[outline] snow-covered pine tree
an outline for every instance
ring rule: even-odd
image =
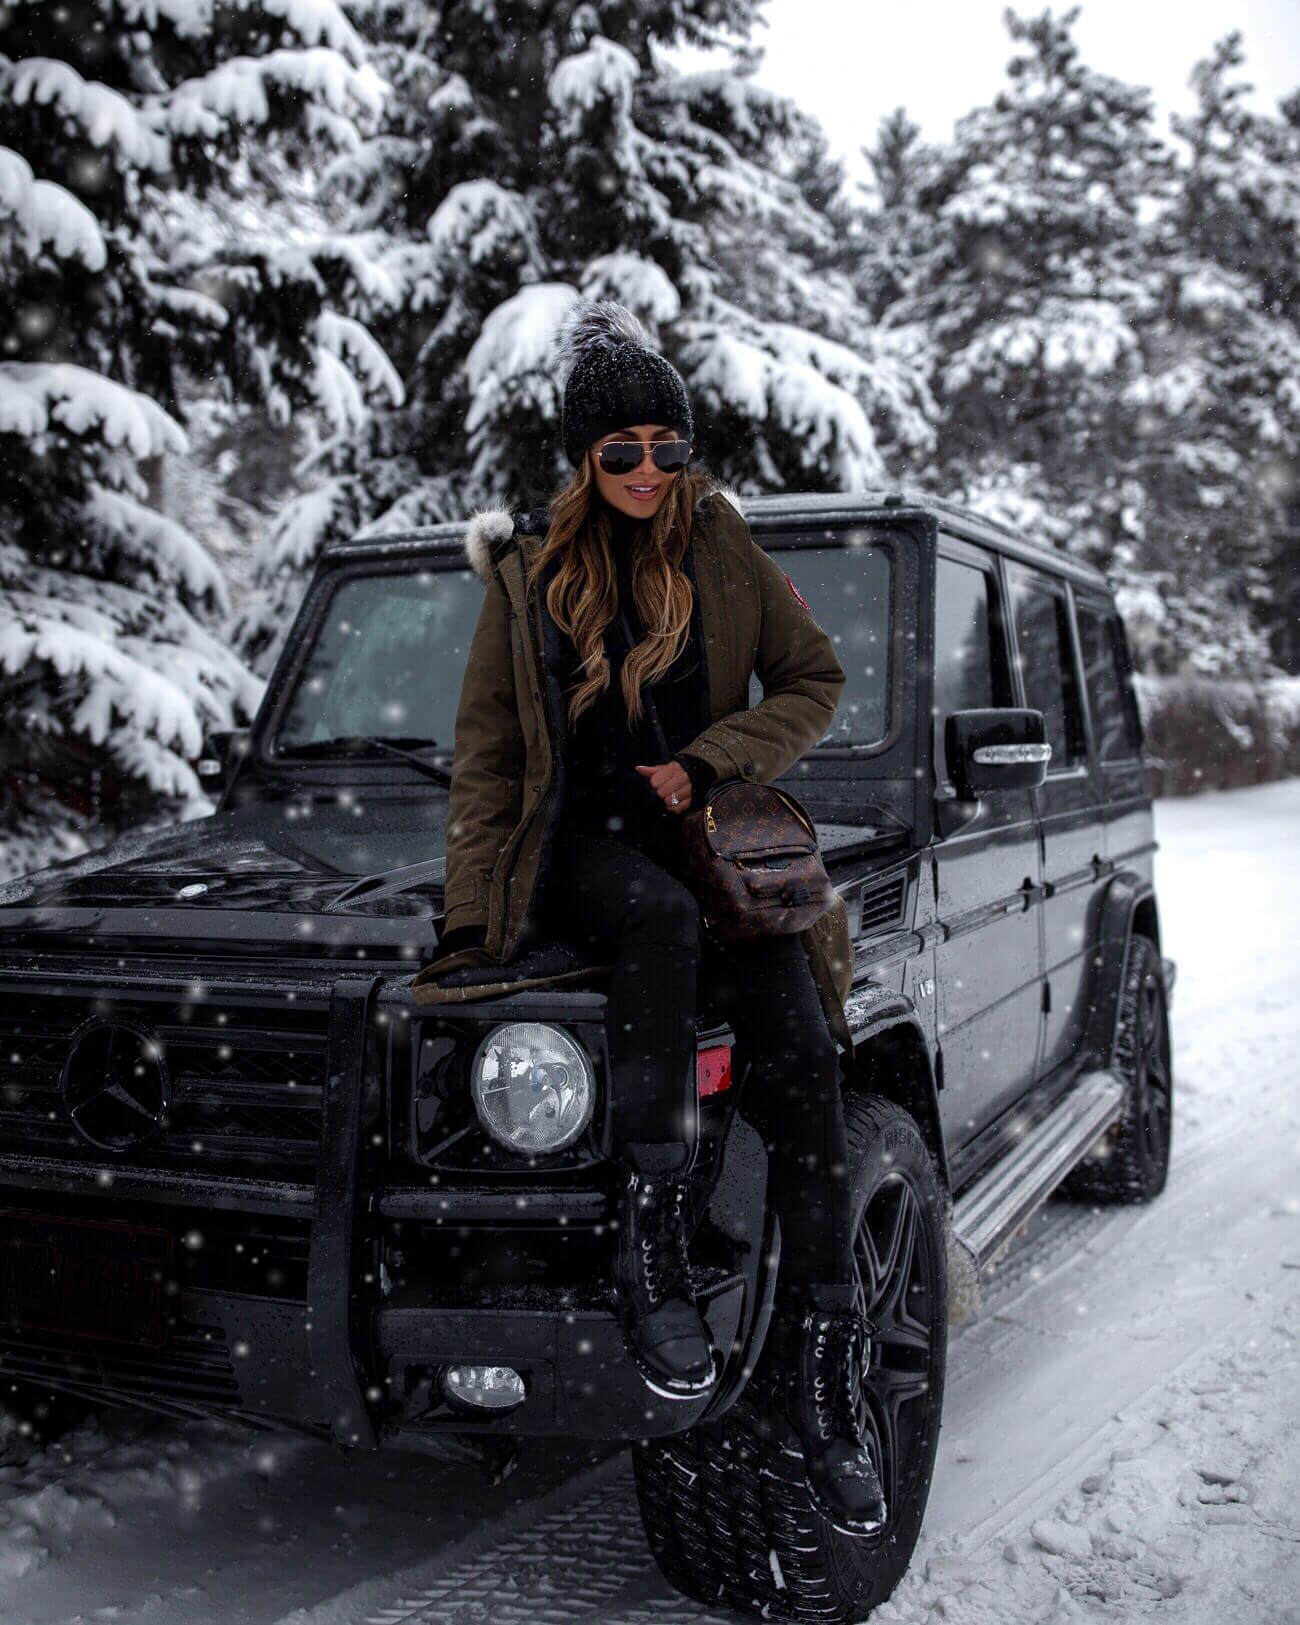
[[[1260,675],[1270,663],[1269,635],[1281,653],[1295,613],[1296,526],[1300,508],[1300,94],[1271,117],[1245,105],[1251,86],[1240,76],[1246,55],[1240,34],[1231,33],[1191,73],[1197,101],[1193,114],[1172,121],[1187,150],[1175,196],[1158,233],[1159,304],[1141,326],[1148,371],[1141,385],[1138,453],[1149,559],[1170,559],[1170,590],[1160,612],[1143,631],[1155,669],[1186,667],[1202,675]]]
[[[1116,577],[1141,660],[1151,671],[1259,672],[1267,656],[1259,615],[1279,513],[1275,497],[1293,491],[1295,329],[1267,309],[1283,303],[1293,273],[1295,161],[1286,122],[1247,118],[1223,77],[1239,60],[1230,49],[1196,71],[1201,110],[1182,127],[1193,154],[1184,174],[1154,133],[1150,93],[1094,72],[1080,58],[1071,34],[1078,8],[1059,16],[1005,17],[1017,49],[1003,93],[959,122],[952,146],[909,168],[906,129],[883,131],[875,161],[882,197],[882,233],[897,291],[883,313],[886,326],[909,325],[932,345],[934,387],[942,409],[939,459],[921,478],[1104,566]],[[1263,242],[1252,270],[1247,245],[1256,231]]]
[[[678,212],[702,232],[708,251],[697,278],[706,294],[685,307],[670,331],[680,344],[679,364],[706,416],[699,440],[706,458],[741,490],[855,490],[882,483],[908,458],[926,455],[933,449],[934,404],[915,360],[913,336],[901,330],[882,336],[851,275],[864,231],[860,212],[845,195],[843,167],[828,157],[826,137],[815,119],[736,72],[722,71],[663,76],[647,87],[647,109],[666,162],[678,143],[691,152],[691,175]]]
[[[1187,242],[1205,256],[1241,272],[1259,288],[1261,309],[1300,324],[1300,88],[1280,103],[1277,117],[1253,111],[1246,103],[1254,87],[1241,76],[1247,58],[1242,34],[1235,30],[1217,42],[1210,57],[1196,64],[1190,81],[1197,94],[1197,106],[1190,116],[1174,116],[1174,131],[1186,144],[1189,156],[1183,173],[1176,217]]]
[[[355,229],[390,231],[384,269],[402,289],[393,323],[376,330],[402,369],[407,404],[325,451],[316,487],[284,511],[263,555],[264,604],[242,625],[243,647],[263,664],[323,538],[368,522],[384,528],[460,516],[488,498],[541,499],[567,474],[558,439],[559,397],[551,353],[555,332],[576,295],[615,297],[630,306],[688,381],[702,458],[741,489],[860,487],[883,479],[888,448],[927,440],[926,396],[888,343],[879,341],[836,258],[841,243],[827,193],[831,176],[812,121],[752,81],[746,44],[757,0],[585,0],[506,16],[489,0],[455,0],[432,11],[409,0],[380,0],[364,22],[381,72],[394,88],[380,135],[333,163],[325,179],[353,200]],[[665,54],[676,44],[736,47],[735,68],[684,73]]]
[[[242,227],[238,203],[255,185],[258,154],[311,142],[354,147],[384,92],[359,34],[332,0],[14,0],[0,14],[0,664],[3,686],[0,870],[17,874],[133,822],[206,808],[192,766],[206,729],[232,725],[250,714],[262,687],[220,634],[230,606],[222,577],[198,538],[150,506],[150,474],[158,459],[184,452],[183,399],[192,386],[251,400],[278,419],[307,403],[338,421],[361,419],[367,393],[400,399],[400,383],[354,309],[377,290],[364,243],[260,240]]]
[[[1128,426],[1116,405],[1143,367],[1137,325],[1153,300],[1144,265],[1143,211],[1164,185],[1169,157],[1153,133],[1150,92],[1096,73],[1080,60],[1072,35],[1079,8],[1025,19],[1008,10],[1004,19],[1017,49],[1008,66],[1009,83],[992,104],[970,112],[918,178],[902,170],[914,191],[894,207],[906,211],[905,227],[929,216],[929,230],[909,229],[896,263],[909,262],[901,293],[885,311],[884,324],[921,328],[932,346],[934,387],[942,408],[939,457],[927,474],[939,489],[997,509],[1065,545],[1109,562],[1125,538],[1124,458]],[[884,182],[905,163],[908,145],[897,129],[881,150]]]
[[[918,268],[933,249],[936,226],[935,216],[919,202],[942,158],[939,150],[921,141],[921,130],[900,106],[881,119],[874,144],[861,149],[871,169],[871,184],[862,187],[866,202],[859,216],[860,239],[853,268],[856,283],[874,319],[878,319],[910,293]]]

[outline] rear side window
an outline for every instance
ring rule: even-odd
[[[1008,569],[1011,591],[1011,606],[1017,646],[1017,661],[1023,677],[1026,705],[1043,713],[1052,754],[1048,772],[1068,769],[1085,761],[1086,750],[1066,599],[1043,578],[1016,566]]]
[[[1139,753],[1140,735],[1134,696],[1125,675],[1120,643],[1121,629],[1117,617],[1100,606],[1076,600],[1076,612],[1087,693],[1093,722],[1098,759],[1103,762],[1132,758]]]
[[[946,719],[952,712],[990,707],[1002,702],[997,690],[990,631],[991,577],[988,572],[973,565],[942,557],[937,560],[934,662],[934,757],[936,781],[940,786],[949,782],[944,741]]]

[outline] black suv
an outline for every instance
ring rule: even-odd
[[[437,948],[452,723],[481,590],[453,526],[332,546],[320,561],[250,732],[219,740],[214,817],[144,833],[0,890],[0,1259],[0,1371],[7,1385],[187,1414],[224,1412],[310,1429],[362,1450],[386,1444],[489,1457],[529,1434],[630,1441],[647,1537],[667,1577],[689,1596],[788,1617],[859,1619],[890,1592],[908,1563],[924,1512],[939,1434],[949,1310],[1057,1186],[1091,1200],[1147,1201],[1165,1184],[1172,1124],[1168,986],[1152,879],[1153,827],[1123,628],[1101,575],[953,506],[896,495],[756,498],[745,515],[834,639],[848,682],[830,731],[785,780],[816,818],[826,865],[850,912],[856,956],[843,1075],[853,1163],[860,1304],[873,1328],[860,1404],[890,1512],[879,1538],[855,1541],[830,1529],[808,1504],[798,1444],[784,1432],[764,1344],[780,1250],[762,1141],[734,1106],[747,1061],[714,1011],[699,1011],[699,1108],[690,1233],[696,1288],[726,1368],[713,1394],[687,1403],[657,1398],[627,1360],[607,1268],[616,1190],[604,1127],[603,972],[448,1006],[415,1003],[410,981]],[[525,1077],[512,1060],[512,1027],[542,1023],[558,1060]]]

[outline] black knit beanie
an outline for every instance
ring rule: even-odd
[[[600,436],[625,426],[656,423],[675,429],[683,439],[692,439],[693,421],[685,384],[676,369],[649,345],[648,336],[633,312],[615,300],[580,301],[566,318],[557,342],[557,362],[566,371],[561,418],[564,450],[575,467],[580,466],[590,444]]]

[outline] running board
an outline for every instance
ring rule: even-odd
[[[952,1219],[956,1239],[971,1256],[979,1269],[983,1270],[1122,1112],[1124,1089],[1123,1083],[1107,1070],[1084,1074],[1065,1099],[1037,1125],[978,1182],[954,1203]]]

